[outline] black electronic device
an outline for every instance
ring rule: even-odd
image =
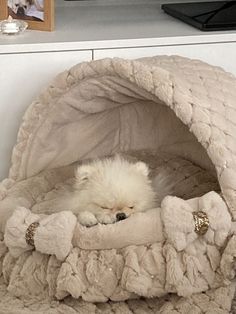
[[[209,2],[202,2],[180,3],[171,3],[162,5],[162,9],[168,14],[203,31],[227,30],[231,30],[236,29],[236,1],[213,1]]]

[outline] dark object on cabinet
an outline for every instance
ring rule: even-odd
[[[162,9],[168,14],[185,22],[203,31],[227,30],[236,29],[236,1],[213,1],[211,2],[202,2],[166,4],[162,5]]]

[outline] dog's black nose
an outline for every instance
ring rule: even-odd
[[[120,221],[126,219],[126,214],[124,213],[117,213],[116,216],[117,221]]]
[[[22,15],[26,15],[25,14],[24,8],[20,7],[19,7],[17,11],[17,15],[24,16]]]

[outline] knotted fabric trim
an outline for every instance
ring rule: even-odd
[[[184,200],[177,197],[169,196],[165,197],[161,205],[161,215],[167,240],[175,247],[177,251],[181,251],[195,241],[199,241],[199,238],[209,244],[221,247],[223,246],[231,229],[231,216],[223,199],[217,193],[212,191],[201,197],[188,200]]]
[[[18,257],[26,251],[34,249],[45,254],[55,255],[60,260],[64,260],[70,252],[72,248],[72,240],[77,220],[76,216],[71,211],[64,211],[49,215],[37,215],[33,213],[28,209],[23,207],[19,207],[14,212],[7,222],[5,232],[4,239],[5,243],[13,257]]]

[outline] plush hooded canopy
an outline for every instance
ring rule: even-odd
[[[82,63],[59,75],[44,93],[28,108],[18,135],[17,144],[14,149],[10,177],[18,181],[36,174],[46,169],[63,166],[84,158],[101,156],[119,151],[125,151],[136,149],[150,149],[158,151],[170,152],[183,157],[210,171],[216,171],[222,192],[234,218],[236,218],[236,155],[236,114],[235,110],[236,92],[236,79],[230,74],[225,72],[220,68],[210,66],[200,61],[174,56],[160,56],[151,58],[145,58],[133,61],[120,59],[107,59],[86,63]]]

